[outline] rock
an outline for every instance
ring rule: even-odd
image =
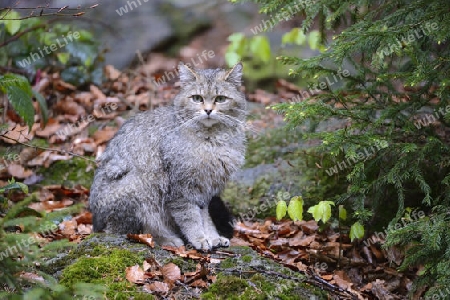
[[[110,50],[105,55],[106,63],[121,69],[128,67],[132,62],[136,60],[138,51],[145,54],[169,42],[183,42],[197,31],[210,25],[210,20],[203,15],[199,15],[190,5],[182,10],[171,4],[164,1],[149,1],[141,0],[119,1],[109,3],[90,0],[83,0],[76,3],[84,7],[99,3],[97,8],[86,10],[85,17],[90,19],[89,29],[94,30],[94,36],[100,37],[100,44]],[[65,6],[67,1],[55,0],[51,4],[52,8]],[[86,27],[86,22],[80,21],[76,24],[81,27]]]
[[[106,298],[128,299],[133,297],[141,299],[151,296],[144,291],[143,285],[132,284],[125,279],[125,269],[137,264],[141,265],[146,257],[150,261],[155,261],[160,265],[174,264],[180,268],[182,274],[196,270],[199,260],[183,258],[157,246],[153,249],[143,244],[134,243],[121,236],[105,234],[93,234],[66,254],[61,255],[48,261],[42,268],[46,272],[53,275],[62,284],[67,286],[79,282],[97,283],[107,287]],[[176,284],[172,290],[176,299],[233,299],[262,299],[282,297],[285,299],[326,299],[326,294],[304,283],[305,277],[298,272],[293,271],[271,260],[262,257],[250,248],[246,247],[230,247],[225,252],[211,253],[211,262],[207,264],[208,273],[215,282],[200,294],[201,290],[186,284]]]

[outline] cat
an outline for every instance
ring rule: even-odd
[[[243,66],[239,63],[229,70],[221,69],[194,69],[180,62],[178,67],[180,83],[180,92],[174,97],[173,105],[140,113],[126,121],[109,143],[105,151],[99,158],[89,198],[89,207],[93,215],[93,226],[95,232],[103,231],[111,233],[150,233],[157,244],[174,246],[189,245],[196,249],[207,251],[217,247],[229,246],[229,239],[219,234],[208,210],[212,198],[220,194],[226,183],[244,163],[245,149],[245,133],[246,101],[244,93],[240,91]]]

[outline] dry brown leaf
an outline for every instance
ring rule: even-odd
[[[45,127],[42,129],[37,129],[35,134],[40,137],[47,138],[54,134],[62,127],[60,123],[54,119],[52,118],[50,118],[47,123]]]
[[[90,224],[79,224],[77,229],[78,233],[78,234],[83,235],[88,235],[92,233],[93,231],[93,226]]]
[[[127,238],[147,245],[153,248],[154,247],[154,243],[153,238],[151,234],[127,234]]]
[[[305,236],[299,239],[292,239],[289,243],[290,246],[295,247],[300,247],[298,246],[304,247],[308,246],[314,241],[315,241],[316,236],[314,233],[313,235]]]
[[[16,144],[16,140],[23,143],[28,142],[34,137],[33,130],[30,133],[27,126],[23,126],[14,123],[9,125],[7,131],[0,138],[2,140],[6,143],[11,144]],[[38,126],[40,125],[36,124],[34,124]]]
[[[92,136],[95,141],[97,144],[101,144],[107,142],[114,136],[117,131],[117,128],[116,128],[108,126],[104,128],[104,129],[96,131]]]
[[[9,174],[13,177],[17,179],[23,179],[28,177],[34,174],[33,171],[29,170],[26,170],[22,165],[16,164],[9,164],[7,168]]]
[[[308,221],[306,221],[300,225],[302,230],[305,234],[312,234],[316,232],[319,227],[316,221],[312,220]]]
[[[105,94],[97,87],[94,85],[90,85],[90,91],[94,96],[96,99],[105,100],[106,98]]]
[[[29,207],[35,210],[40,211],[53,212],[51,211],[62,209],[73,204],[73,201],[69,199],[65,199],[61,201],[46,201],[31,203]]]
[[[164,281],[169,283],[173,283],[181,279],[181,271],[179,267],[173,263],[170,263],[165,265],[161,268],[161,272],[164,278]]]
[[[190,284],[191,287],[206,288],[208,287],[208,283],[204,280],[202,279],[198,279],[196,280],[191,283]]]
[[[73,220],[70,220],[64,221],[59,224],[59,229],[60,229],[62,234],[66,236],[69,236],[75,234],[77,231],[78,226],[76,221],[72,219]]]
[[[78,224],[92,224],[92,213],[88,211],[86,211],[82,213],[73,218]]]
[[[127,267],[125,271],[127,280],[132,283],[140,284],[144,283],[145,279],[145,273],[140,266],[136,264],[136,265],[131,267]]]
[[[113,80],[117,80],[122,72],[119,71],[111,65],[106,65],[104,69],[105,69],[105,75],[108,79]]]
[[[169,290],[169,286],[167,283],[155,281],[149,284],[145,284],[143,288],[145,292],[154,293],[152,292],[163,294],[167,293]]]
[[[53,107],[53,109],[56,113],[61,114],[65,114],[70,115],[77,116],[77,119],[80,116],[84,116],[86,115],[86,111],[82,106],[77,103],[70,97],[65,97],[57,102]]]

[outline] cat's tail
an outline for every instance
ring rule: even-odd
[[[220,235],[230,239],[233,237],[235,219],[232,215],[230,211],[223,201],[219,196],[214,196],[211,200],[208,209],[212,220],[217,230]]]

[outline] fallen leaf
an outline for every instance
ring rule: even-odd
[[[83,235],[88,235],[92,233],[93,231],[93,226],[90,224],[79,224],[77,229],[78,233],[78,234]]]
[[[160,282],[156,281],[149,284],[145,284],[143,288],[144,290],[145,291],[150,293],[154,292],[164,294],[168,292],[169,290],[169,285],[163,282]]]
[[[147,245],[153,248],[154,247],[154,243],[153,238],[151,234],[127,234],[127,238]]]
[[[134,283],[140,284],[144,283],[145,277],[145,273],[140,266],[136,264],[136,265],[131,267],[127,267],[125,271],[126,273],[126,278],[129,282]]]
[[[16,164],[9,164],[7,168],[9,174],[13,177],[19,179],[23,179],[28,177],[34,174],[33,171],[29,170],[26,170],[22,165]]]
[[[92,213],[88,211],[86,211],[80,214],[73,218],[79,224],[92,224]]]
[[[196,280],[191,283],[190,284],[191,287],[206,288],[208,287],[208,283],[202,279],[198,279]]]
[[[77,230],[77,222],[74,220],[68,220],[60,223],[59,226],[60,229],[62,234],[67,236],[75,234]]]
[[[73,205],[73,201],[69,199],[64,199],[66,200],[58,201],[46,201],[31,203],[29,207],[35,210],[40,211],[53,212],[51,211],[62,209],[66,207]]]
[[[170,263],[165,265],[161,268],[161,272],[164,278],[164,281],[169,283],[171,284],[181,279],[181,271],[179,267],[173,263]]]
[[[42,129],[37,129],[35,134],[40,137],[47,138],[54,134],[61,128],[61,124],[54,119],[52,118],[50,118],[47,123],[45,127]]]
[[[97,144],[101,144],[107,142],[114,136],[117,131],[117,128],[116,128],[108,126],[104,128],[104,129],[96,131],[92,136],[95,141]]]

